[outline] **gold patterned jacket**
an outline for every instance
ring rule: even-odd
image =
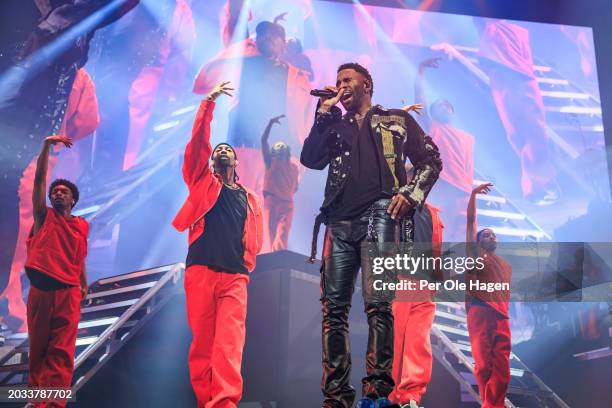
[[[414,205],[421,207],[443,168],[438,149],[430,137],[426,135],[413,117],[402,109],[388,109],[376,104],[366,116],[364,126],[368,126],[373,137],[380,137],[382,143],[376,143],[384,150],[380,152],[387,162],[389,170],[389,176],[393,178],[393,193],[401,193]],[[339,107],[333,107],[330,112],[317,111],[314,123],[304,143],[300,160],[303,165],[312,169],[322,170],[329,165],[324,201],[321,207],[324,223],[326,210],[344,188],[351,168],[352,132],[347,130],[349,118],[346,114],[343,118]],[[414,174],[411,181],[407,182],[405,162],[408,158],[414,167]]]

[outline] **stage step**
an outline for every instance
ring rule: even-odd
[[[185,267],[183,263],[178,263],[99,280],[90,286],[90,292],[81,307],[81,319],[79,323],[76,344],[74,381],[73,388],[76,393],[109,359],[114,354],[138,331],[140,327],[156,313],[169,299],[182,290],[181,279]],[[0,359],[0,386],[27,384],[27,354],[29,349],[26,333],[8,335],[7,340],[15,346]],[[120,299],[126,295],[129,299]]]
[[[466,397],[482,405],[473,376],[474,370],[474,364],[469,341],[469,333],[466,328],[466,314],[463,303],[438,303],[431,332],[433,355],[462,386],[463,390],[467,393]],[[548,408],[558,407],[563,408],[570,408],[567,404],[538,378],[520,359],[516,354],[511,353],[510,357],[511,369],[511,381],[505,403],[505,408],[520,408],[512,402],[513,396],[520,395],[524,399],[530,397],[537,406],[542,406],[540,402],[545,401]]]

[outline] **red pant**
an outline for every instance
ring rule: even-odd
[[[187,268],[184,282],[187,304],[187,317],[193,336],[189,354],[189,366],[191,382],[198,401],[198,407],[209,408],[234,408],[241,398],[243,381],[240,370],[245,339],[245,326],[247,306],[247,284],[250,278],[245,275],[214,271],[204,266],[193,265]]]
[[[487,306],[471,305],[468,311],[467,321],[473,357],[475,364],[475,376],[483,403],[482,408],[503,408],[506,393],[510,380],[510,369],[509,360],[511,348],[511,337],[509,319],[505,318],[492,308]]]
[[[286,250],[288,246],[288,242],[293,216],[294,205],[292,200],[289,201],[281,200],[274,196],[266,195],[264,201],[264,216],[268,221],[268,232],[271,245],[272,251]]]
[[[81,293],[79,287],[50,291],[41,291],[30,285],[27,307],[27,312],[29,343],[29,373],[28,386],[33,387],[70,387],[74,368],[75,345],[80,312]],[[45,403],[35,405],[41,407],[64,407],[66,403]]]
[[[430,339],[430,332],[434,317],[435,305],[432,301],[416,302],[397,300],[393,303],[394,325],[394,354],[392,374],[396,386],[390,396],[390,400],[397,403],[404,403],[414,400],[420,403],[422,397],[431,378],[432,368],[432,351]]]

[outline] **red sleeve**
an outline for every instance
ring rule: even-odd
[[[186,147],[183,165],[183,177],[189,189],[206,176],[212,176],[209,163],[210,157],[212,153],[212,147],[210,141],[210,124],[212,120],[215,102],[209,101],[205,99],[201,103],[194,122],[191,139]]]

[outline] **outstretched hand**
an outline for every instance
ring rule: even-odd
[[[44,143],[47,145],[55,145],[56,143],[60,143],[64,144],[65,147],[70,148],[71,148],[73,143],[72,139],[66,136],[60,135],[53,135],[46,138],[45,137]]]
[[[437,57],[433,57],[435,58],[430,58],[423,61],[419,64],[419,69],[422,70],[425,68],[438,68],[439,64],[442,59],[443,58]],[[432,50],[434,46],[433,45]]]
[[[445,43],[440,43],[432,45],[430,48],[434,51],[440,51],[446,54],[447,57],[451,60],[455,57],[459,56],[461,54],[460,53],[455,47],[448,43],[444,42]]]
[[[276,16],[273,20],[274,23],[278,23],[280,21],[286,21],[285,18],[285,17],[288,13],[289,12],[284,12]]]
[[[222,93],[231,97],[234,96],[228,91],[232,91],[235,89],[230,87],[230,81],[223,81],[214,86],[214,87],[210,92],[207,97],[207,99],[211,101],[215,101]]]
[[[494,185],[491,183],[484,183],[474,188],[472,192],[473,195],[480,194],[487,194],[490,192],[491,188]]]
[[[284,113],[283,115],[282,113],[281,115],[271,118],[269,122],[271,124],[276,124],[280,125],[280,119],[285,117]]]
[[[423,105],[419,103],[415,104],[411,104],[405,106],[401,109],[407,112],[414,112],[418,115],[421,115],[421,110],[423,109]]]

